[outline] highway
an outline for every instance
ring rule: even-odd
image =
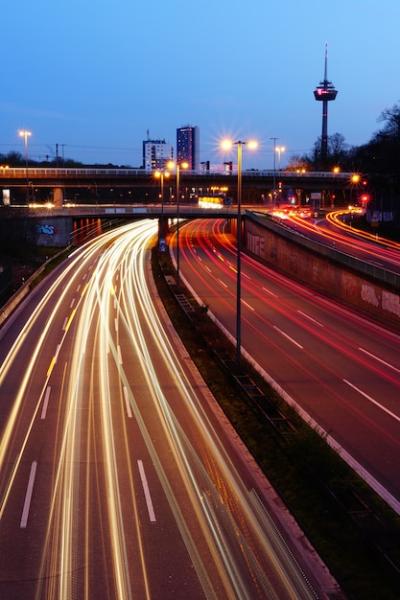
[[[242,343],[244,349],[263,371],[304,414],[331,436],[333,445],[341,448],[343,454],[391,505],[395,510],[400,511],[400,338],[395,334],[272,270],[243,254],[242,269]],[[181,256],[181,269],[183,277],[201,300],[231,336],[235,336],[236,282],[236,252],[235,239],[225,231],[224,220],[209,221],[199,220],[188,223],[181,228],[182,251]]]
[[[335,249],[355,257],[363,261],[396,273],[400,274],[400,243],[352,227],[352,216],[359,214],[359,209],[331,211],[323,218],[316,221],[304,218],[292,211],[285,213],[278,211],[273,211],[283,226],[288,227],[307,237],[335,248]]]
[[[193,372],[180,343],[173,335],[155,296],[150,271],[149,244],[155,233],[156,223],[145,219],[104,234],[76,250],[34,290],[2,329],[0,352],[0,427],[0,597],[4,600],[92,600],[233,598],[278,600],[323,597],[323,583],[318,581],[318,572],[311,573],[310,562],[296,552],[290,539],[284,540],[264,502],[265,490],[218,419],[203,383]]]

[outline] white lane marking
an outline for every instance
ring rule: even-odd
[[[278,297],[277,294],[276,294],[265,287],[262,287],[262,290],[266,292],[272,296],[274,297]]]
[[[297,310],[298,313],[320,327],[324,327],[324,325],[317,320],[306,313],[300,310]]]
[[[47,410],[51,388],[49,385],[46,390],[41,413],[41,420],[44,420],[46,417]]]
[[[68,321],[68,317],[66,317],[63,324],[62,330],[65,331],[66,326]]]
[[[155,522],[156,519],[152,502],[150,494],[149,488],[142,461],[138,459],[138,465],[141,479],[147,505],[149,516],[151,522]]]
[[[211,269],[206,265],[205,264],[205,268],[211,273],[212,273]]]
[[[74,305],[76,300],[74,299],[76,298],[73,298],[70,304],[70,308],[72,309]]]
[[[114,323],[115,331],[118,332],[118,320],[115,316],[114,321]]]
[[[290,341],[299,348],[303,350],[303,346],[300,344],[290,336],[278,327],[274,325],[274,329],[279,332],[279,333]]]
[[[244,300],[241,300],[244,305],[245,305],[254,312],[256,310],[253,307]]]
[[[226,288],[228,288],[228,285],[220,279],[217,280],[220,282],[221,286],[222,285]]]
[[[366,354],[370,357],[373,358],[379,362],[392,369],[398,373],[400,373],[400,369],[396,368],[396,367],[380,358],[364,349],[361,347],[360,347],[357,349]]]
[[[198,260],[202,262],[204,260],[199,256],[198,255]]]
[[[114,299],[114,308],[116,311],[117,307],[117,301],[118,300]]]
[[[125,401],[127,414],[129,418],[132,418],[133,415],[132,414],[131,406],[129,400],[128,391],[125,385],[123,388],[123,390]]]
[[[77,290],[75,291],[79,292],[81,287],[81,285],[80,283],[77,287]]]
[[[57,345],[55,356],[56,360],[57,360],[59,352],[61,348],[61,343]]]
[[[343,379],[343,383],[344,382],[367,399],[397,421],[400,422],[400,417],[382,405],[370,396],[361,390],[349,381],[345,379]]]
[[[82,278],[84,281],[86,279],[87,275],[87,273],[85,273]]]
[[[250,280],[251,278],[251,277],[242,271],[242,276]]]
[[[33,490],[36,474],[37,467],[37,463],[38,462],[34,461],[31,466],[28,484],[24,503],[20,525],[20,528],[26,528],[28,520],[29,513]]]
[[[121,351],[120,345],[117,346],[118,356],[118,360],[120,365],[124,364],[123,363]]]

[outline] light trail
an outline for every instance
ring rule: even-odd
[[[250,300],[255,312],[244,310],[242,314],[243,347],[271,381],[285,393],[292,403],[303,410],[306,418],[343,440],[340,446],[345,456],[351,457],[346,447],[356,454],[359,469],[390,504],[397,510],[400,485],[397,464],[392,459],[400,451],[400,440],[396,423],[388,423],[382,412],[382,407],[396,415],[400,390],[399,336],[293,281],[245,254],[242,259],[243,268],[252,278],[242,280],[242,298]],[[216,220],[211,224],[202,219],[185,225],[182,229],[182,276],[200,302],[204,303],[234,342],[236,279],[230,268],[236,254],[233,234],[226,233],[223,220]],[[367,383],[372,398],[380,400],[379,404],[354,402],[354,395],[344,389],[343,380]],[[301,353],[278,340],[279,328],[304,347]],[[371,438],[380,448],[379,455],[372,453]],[[229,286],[220,294],[218,280],[224,281]],[[203,268],[205,264],[212,269],[215,279]],[[222,252],[225,258],[224,263],[215,257]],[[378,480],[391,482],[386,489]],[[365,455],[368,469],[361,467]],[[174,236],[170,244],[174,248]],[[357,441],[355,445],[353,431]]]
[[[378,261],[383,266],[387,263],[386,268],[397,271],[400,263],[400,243],[385,238],[379,237],[375,234],[352,227],[352,225],[342,221],[344,217],[354,214],[359,214],[359,209],[347,210],[342,210],[332,211],[326,215],[326,222],[333,226],[329,229],[323,222],[316,224],[293,213],[286,217],[285,226],[290,226],[307,236],[316,237],[318,240],[346,253],[358,257],[362,256],[365,260],[374,264]]]
[[[44,495],[41,505],[48,508],[47,524],[44,532],[39,572],[31,580],[37,580],[36,598],[68,600],[73,597],[93,598],[98,585],[106,599],[128,600],[135,597],[151,599],[154,576],[162,576],[149,551],[145,521],[137,499],[143,495],[143,480],[135,467],[146,455],[147,484],[159,489],[157,517],[152,526],[171,518],[167,528],[183,544],[176,578],[185,564],[196,596],[201,592],[206,598],[311,598],[315,595],[293,557],[281,552],[279,535],[254,508],[252,491],[248,489],[215,428],[169,337],[152,296],[148,248],[157,228],[153,222],[141,221],[104,234],[71,255],[66,266],[49,286],[8,354],[0,372],[3,382],[10,378],[22,352],[37,331],[35,348],[24,369],[3,431],[0,464],[4,479],[1,489],[1,519],[6,518],[12,509],[19,470],[28,453],[35,428],[46,413],[51,390],[52,419],[56,419],[56,428],[48,427],[54,463],[47,491],[35,486],[35,493]],[[65,306],[70,306],[80,280],[87,280],[72,309],[55,352],[51,332],[65,322]],[[41,393],[28,403],[29,387],[34,377],[41,377]],[[88,277],[87,268],[94,260],[97,264]],[[91,562],[95,552],[102,568]],[[52,393],[61,379],[60,392]],[[61,367],[68,355],[68,366]],[[216,261],[225,264],[217,254]]]

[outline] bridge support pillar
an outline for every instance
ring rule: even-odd
[[[55,207],[60,208],[63,206],[64,194],[64,189],[61,187],[56,187],[52,189],[53,197],[53,203]]]
[[[160,240],[161,238],[165,239],[169,231],[168,218],[166,217],[160,217],[158,220],[158,239]]]

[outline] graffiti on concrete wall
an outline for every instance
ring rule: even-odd
[[[361,287],[361,296],[362,300],[376,307],[378,307],[380,303],[375,290],[375,287],[366,283],[363,283]]]
[[[397,294],[389,292],[390,291],[383,290],[382,295],[382,309],[391,313],[395,315],[400,318],[400,296]]]
[[[39,235],[46,235],[53,236],[56,232],[55,227],[54,225],[46,224],[37,224],[36,226],[36,230]]]

